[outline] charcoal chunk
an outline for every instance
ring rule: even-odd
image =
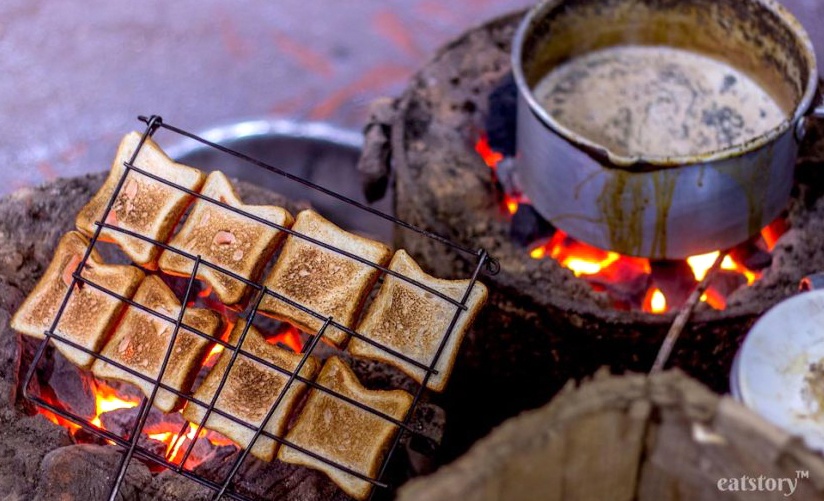
[[[540,239],[550,237],[555,231],[553,225],[547,221],[536,211],[532,205],[526,204],[519,204],[518,208],[511,221],[510,232],[510,237],[517,243],[523,247],[527,247],[534,242]]]
[[[492,149],[510,157],[515,156],[517,150],[516,141],[517,111],[517,88],[513,76],[510,72],[489,96],[489,112],[487,116],[485,125],[489,144]]]

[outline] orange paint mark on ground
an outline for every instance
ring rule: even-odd
[[[386,9],[381,9],[373,18],[372,23],[376,32],[381,36],[392,43],[409,56],[417,60],[420,59],[423,53],[414,40],[411,32],[404,21],[393,11]]]
[[[43,161],[37,164],[37,169],[43,177],[47,180],[55,180],[58,176],[56,171],[51,163],[47,161]]]
[[[221,7],[216,10],[216,17],[219,21],[218,28],[221,40],[230,55],[242,59],[246,58],[253,52],[253,46],[241,36],[236,26],[228,12]]]
[[[286,34],[281,32],[275,31],[273,34],[273,39],[280,52],[287,56],[296,63],[305,69],[309,71],[325,77],[330,77],[334,75],[335,71],[334,67],[329,57],[292,38]]]
[[[360,94],[370,90],[380,90],[391,82],[406,80],[415,69],[405,66],[388,64],[377,66],[365,72],[356,80],[344,86],[317,105],[310,113],[310,118],[316,120],[323,120],[328,118],[345,103]]]

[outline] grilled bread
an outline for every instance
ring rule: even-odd
[[[72,276],[85,254],[89,242],[82,234],[71,230],[61,238],[52,261],[36,286],[12,318],[11,323],[12,328],[24,334],[37,338],[45,337],[44,332],[50,328],[72,281]],[[69,299],[55,330],[56,334],[97,353],[106,340],[124,305],[120,300],[93,287],[79,282]],[[135,267],[123,265],[109,265],[104,263],[97,251],[93,250],[80,275],[95,284],[130,299],[143,277],[143,272]],[[78,366],[88,368],[94,360],[93,356],[55,339],[56,346],[66,358]]]
[[[263,268],[282,240],[283,232],[244,216],[220,207],[209,201],[198,199],[181,229],[171,240],[170,245],[194,255],[199,255],[206,261],[219,266],[247,279],[257,281]],[[209,175],[202,189],[202,194],[281,226],[289,227],[293,221],[292,217],[283,207],[243,205],[230,182],[223,173],[216,171]],[[241,300],[248,288],[246,284],[208,266],[203,265],[198,268],[198,277],[211,285],[218,298],[225,304],[235,304]],[[173,251],[165,250],[159,260],[159,267],[167,273],[187,276],[191,273],[194,261]]]
[[[127,176],[107,217],[104,222],[162,242],[166,241],[192,198],[189,194],[131,170]],[[140,141],[141,134],[133,132],[124,137],[120,144],[109,175],[101,188],[86,206],[81,209],[76,220],[77,229],[90,237],[95,231],[95,222],[103,220],[105,209],[125,169],[124,163],[130,160]],[[134,166],[196,192],[204,182],[205,175],[198,170],[172,161],[151,139],[147,138],[134,162]],[[161,249],[157,246],[145,241],[116,231],[104,229],[100,236],[100,240],[117,243],[136,264],[152,266]]]
[[[376,297],[365,314],[357,329],[360,334],[426,365],[431,363],[448,329],[457,307],[445,300],[399,278],[387,275]],[[436,391],[443,391],[451,371],[462,339],[487,299],[487,288],[477,281],[466,303],[468,309],[460,314],[435,367],[438,372],[430,377],[426,386]],[[460,301],[469,285],[470,280],[445,280],[435,278],[425,273],[403,249],[396,252],[388,268],[457,300]],[[419,382],[423,382],[424,371],[360,339],[353,338],[347,348],[352,354],[379,360],[395,365]]]
[[[397,426],[381,417],[359,408],[321,390],[313,389],[293,428],[287,433],[286,440],[305,449],[312,451],[329,460],[372,478],[376,478],[385,453],[397,431]],[[402,390],[376,391],[364,389],[348,366],[338,358],[332,357],[326,361],[317,380],[318,384],[399,420],[403,419],[413,400],[412,396]],[[279,451],[278,458],[285,462],[307,466],[324,472],[349,495],[357,499],[365,499],[371,490],[372,484],[285,445]]]
[[[255,427],[260,425],[284,388],[289,376],[253,360],[242,354],[238,354],[215,405],[218,409]],[[250,326],[241,349],[286,370],[293,373],[303,356],[268,343],[253,326]],[[292,410],[307,385],[294,380],[264,429],[276,436],[282,436]],[[205,426],[224,435],[244,447],[248,447],[256,431],[215,413],[211,413]],[[194,394],[195,398],[207,404],[211,401],[228,367],[233,351],[226,348],[217,363]],[[249,452],[262,460],[271,461],[274,457],[278,444],[268,437],[260,435]],[[206,408],[193,402],[188,402],[183,414],[184,418],[193,423],[199,423],[204,419]],[[299,374],[306,379],[312,379],[317,371],[320,364],[313,358],[308,358]],[[241,320],[236,325],[230,337],[229,343],[236,346],[246,323]]]
[[[159,379],[161,367],[175,327],[173,323],[130,305],[117,327],[111,340],[104,346],[101,355],[155,380]],[[189,392],[210,344],[208,340],[183,327],[178,332],[163,378],[163,383],[184,393]],[[134,302],[173,319],[179,315],[181,305],[172,291],[156,276],[148,276],[143,280],[134,296]],[[116,379],[134,384],[147,396],[151,394],[154,384],[129,373],[102,360],[98,359],[92,366],[93,373],[99,377]],[[221,320],[217,313],[203,309],[187,308],[181,323],[210,335],[218,334]],[[180,397],[161,388],[156,395],[154,405],[164,412],[170,412],[178,407]]]
[[[271,290],[304,306],[347,327],[353,326],[368,294],[379,275],[379,270],[291,234],[287,239],[280,256],[264,283]],[[304,210],[297,215],[293,230],[377,264],[385,265],[391,254],[391,250],[381,243],[346,232],[311,210]],[[267,294],[261,303],[260,309],[309,333],[317,332],[323,326],[323,321]],[[324,336],[339,346],[348,336],[342,331],[330,327]]]

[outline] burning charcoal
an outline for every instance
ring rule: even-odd
[[[117,395],[126,400],[135,401],[140,401],[144,396],[140,389],[133,385],[132,384],[115,380],[105,380],[105,381],[94,378],[98,387],[108,387]]]
[[[80,416],[90,418],[95,415],[95,400],[91,385],[92,376],[66,360],[60,353],[55,351],[54,356],[54,368],[48,383],[53,391],[56,398],[65,408]]]
[[[511,198],[517,200],[525,199],[522,190],[516,167],[515,157],[506,157],[497,162],[495,169],[496,178],[501,186],[505,194]]]
[[[526,204],[519,204],[517,210],[513,216],[511,221],[510,232],[510,237],[517,243],[523,247],[526,247],[537,240],[550,237],[555,232],[555,228],[539,214],[532,205]]]
[[[102,426],[107,430],[122,437],[128,437],[130,434],[139,416],[140,406],[129,408],[122,408],[103,413],[99,416]],[[186,422],[178,412],[166,414],[152,407],[144,425],[144,431],[148,433],[153,433],[160,430],[167,431],[177,434]]]
[[[164,274],[159,275],[163,281],[174,293],[177,298],[182,300],[185,296],[188,285],[189,277],[180,277]],[[190,295],[190,299],[196,298],[199,292],[206,286],[202,281],[196,280],[192,287],[192,290]]]
[[[167,449],[167,444],[162,441],[154,439],[141,435],[138,441],[138,446],[145,450],[147,452],[153,455],[161,458],[165,458]]]
[[[485,125],[490,146],[495,150],[509,157],[514,157],[516,153],[517,92],[517,90],[513,76],[510,72],[489,96],[489,110]]]
[[[652,278],[655,285],[663,293],[667,300],[667,305],[670,310],[674,310],[680,308],[686,301],[696,284],[695,277],[692,270],[685,260],[660,260],[650,262],[652,273]]]
[[[610,298],[614,300],[618,308],[623,307],[627,309],[640,309],[651,281],[650,275],[643,270],[633,266],[613,265],[608,268],[609,273],[601,273],[585,278],[588,282],[597,288],[601,288],[607,292]]]
[[[99,418],[103,428],[121,437],[127,437],[130,433],[138,417],[139,407],[134,408],[118,409],[104,413]]]
[[[772,255],[759,247],[751,240],[734,248],[729,254],[735,261],[741,264],[748,269],[754,271],[761,271],[772,265]]]
[[[747,280],[745,276],[737,272],[720,269],[716,272],[710,283],[710,287],[716,291],[725,298],[743,286],[747,284]]]

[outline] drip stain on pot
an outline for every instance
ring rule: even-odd
[[[625,249],[626,254],[637,254],[641,252],[643,241],[643,221],[647,202],[644,197],[644,179],[626,171],[616,170],[610,173],[610,178],[605,183],[602,191],[597,200],[603,219],[608,224],[609,238],[614,248]]]
[[[553,69],[535,87],[534,92],[539,102],[562,125],[619,155],[664,157],[692,155],[713,152],[739,145],[780,125],[786,118],[786,114],[771,95],[746,74],[718,60],[686,50],[672,47],[623,45],[591,52],[573,59]]]
[[[653,172],[653,177],[656,218],[655,223],[655,232],[651,251],[652,255],[666,255],[667,251],[667,221],[678,177],[677,173],[670,170]]]

